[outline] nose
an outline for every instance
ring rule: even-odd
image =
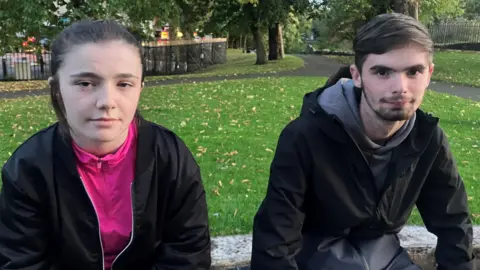
[[[98,90],[97,88],[97,101],[96,105],[98,109],[104,110],[108,110],[112,109],[116,107],[116,104],[115,99],[116,91],[115,87],[108,83],[104,83]]]
[[[393,84],[394,84],[392,87],[394,91],[393,90],[393,94],[395,94],[406,93],[408,88],[408,81],[409,79],[406,74],[401,73],[397,73],[395,77],[394,75]]]

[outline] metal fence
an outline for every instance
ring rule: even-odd
[[[207,39],[209,40],[178,41],[142,42],[143,52],[144,71],[147,76],[158,75],[169,75],[191,73],[218,64],[222,64],[226,62],[227,50],[227,39]],[[41,53],[8,53],[0,57],[0,80],[7,81],[42,80],[46,79],[51,75],[50,66],[51,56],[50,52],[43,52]]]
[[[433,24],[429,25],[429,31],[436,46],[441,46],[445,45],[466,44],[471,44],[480,43],[480,21],[467,21],[465,22],[446,22]]]
[[[156,42],[156,44],[143,44],[144,51],[143,55],[145,66],[145,71],[147,76],[154,75],[166,75],[190,73],[218,64],[222,64],[226,62],[227,46],[227,39],[212,39],[207,41],[183,41],[185,40],[166,42]]]
[[[18,81],[27,80],[39,80],[46,79],[51,75],[50,68],[50,62],[51,56],[49,52],[43,52],[39,54],[31,53],[8,53],[0,57],[1,62],[0,67],[0,80],[14,80]]]

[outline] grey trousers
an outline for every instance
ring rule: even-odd
[[[323,239],[319,243],[318,239],[314,239],[304,238],[304,247],[311,247],[299,253],[296,259],[299,270],[421,270],[421,268],[413,263],[405,249],[401,248],[397,235],[386,235],[379,238],[355,243],[344,238],[339,238]]]

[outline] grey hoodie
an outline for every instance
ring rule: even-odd
[[[354,89],[354,82],[350,79],[341,79],[334,85],[324,90],[318,97],[318,104],[329,114],[336,115],[344,125],[347,131],[360,148],[366,158],[370,168],[374,176],[378,191],[383,190],[388,172],[388,166],[391,160],[392,154],[392,150],[403,142],[412,130],[416,119],[415,113],[412,118],[405,123],[392,137],[385,141],[381,142],[375,142],[366,136],[359,112],[359,104],[356,97]]]

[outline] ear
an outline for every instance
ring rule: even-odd
[[[359,70],[356,65],[354,65],[354,64],[350,66],[350,72],[352,76],[352,81],[353,79],[354,84],[357,88],[361,88],[362,84],[362,81],[361,74]]]
[[[427,86],[430,85],[431,79],[434,69],[434,65],[435,64],[431,63],[428,68],[428,82]]]

